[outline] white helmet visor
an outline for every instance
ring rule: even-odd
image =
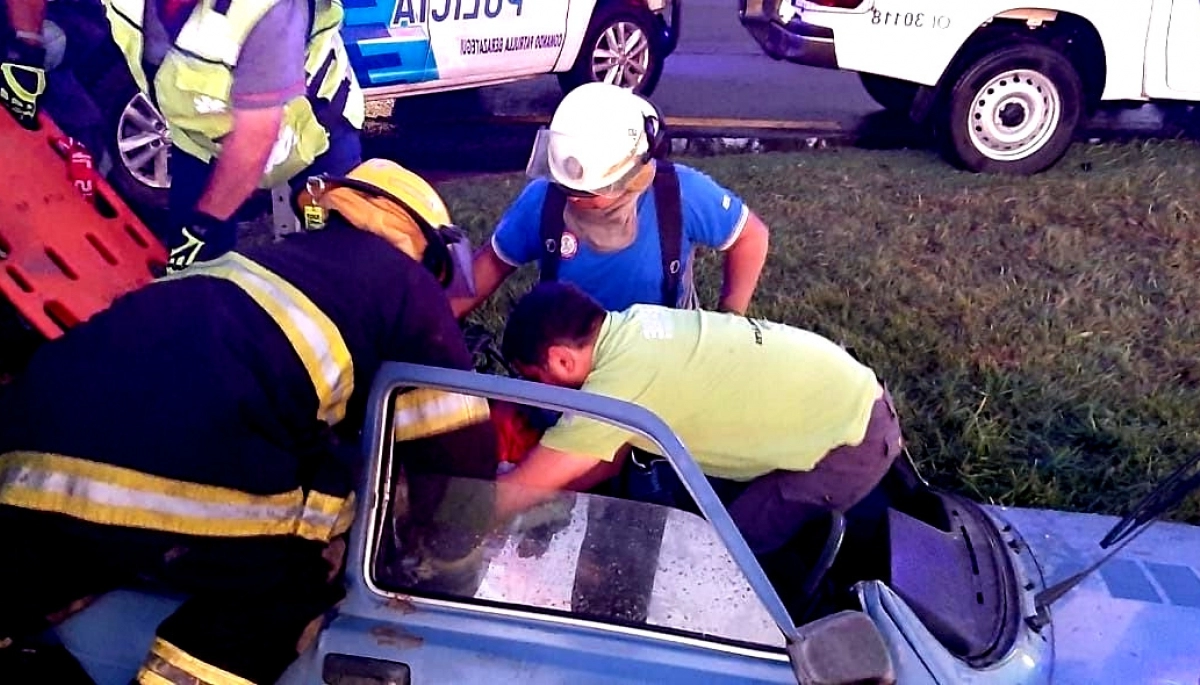
[[[532,179],[544,178],[562,187],[568,194],[584,196],[615,196],[621,194],[641,166],[639,159],[644,152],[645,132],[630,138],[628,145],[614,148],[611,140],[607,142],[598,136],[581,136],[562,133],[544,128],[538,131],[526,170],[526,176]]]

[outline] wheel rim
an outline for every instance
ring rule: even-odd
[[[977,91],[969,115],[968,127],[972,144],[984,156],[997,161],[1015,161],[1029,157],[1045,146],[1057,129],[1062,110],[1061,96],[1053,81],[1037,71],[1018,69],[1004,72],[994,77]]]
[[[143,184],[158,189],[167,189],[170,185],[168,162],[170,151],[170,136],[165,120],[144,94],[138,92],[122,110],[117,127],[117,147],[121,163],[131,176]]]
[[[599,36],[592,55],[592,71],[594,80],[633,89],[641,85],[649,72],[651,55],[650,42],[646,33],[634,23],[626,21],[618,21],[611,25]]]

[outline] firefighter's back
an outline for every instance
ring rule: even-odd
[[[33,452],[95,461],[173,479],[224,486],[252,493],[278,493],[297,487],[298,458],[323,444],[324,423],[318,420],[319,402],[311,375],[275,316],[229,279],[197,276],[159,281],[116,300],[110,308],[39,350],[23,375],[8,389],[6,416],[0,427],[0,453]],[[327,316],[352,358],[356,395],[364,394],[381,359],[391,353],[408,304],[415,300],[448,307],[435,280],[417,263],[369,233],[339,227],[245,252],[244,256],[290,284]]]

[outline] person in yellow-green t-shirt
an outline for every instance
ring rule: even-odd
[[[809,518],[827,509],[845,511],[867,495],[880,482],[902,449],[901,429],[890,396],[873,373],[837,344],[810,331],[733,314],[637,305],[620,312],[605,312],[595,300],[571,284],[543,283],[517,303],[507,323],[502,345],[504,354],[521,374],[538,381],[631,401],[656,413],[679,436],[705,474],[715,481],[733,519],[756,554],[768,554],[786,544]],[[617,474],[630,446],[657,454],[658,446],[610,424],[567,414],[543,435],[538,445],[501,481],[525,487],[502,490],[498,502],[502,516],[536,504],[535,490],[586,490]]]

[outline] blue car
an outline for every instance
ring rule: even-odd
[[[279,682],[313,684],[542,683],[803,683],[1000,684],[1197,683],[1200,670],[1200,528],[1152,521],[1200,484],[1196,460],[1160,486],[1125,518],[985,506],[928,486],[905,459],[867,500],[845,515],[830,515],[793,539],[796,581],[786,593],[772,587],[692,458],[670,429],[648,410],[610,398],[498,376],[388,363],[374,381],[364,434],[364,471],[346,564],[347,599],[332,612],[320,633]],[[398,393],[425,386],[590,416],[619,425],[658,443],[702,514],[641,502],[566,491],[477,543],[471,563],[446,572],[406,545],[408,488],[396,460],[404,445],[391,439],[391,411]],[[57,636],[99,685],[126,685],[137,670],[158,624],[181,600],[132,588],[109,593],[58,627]],[[492,482],[460,481],[449,489],[464,499],[489,494]]]
[[[554,73],[564,91],[590,81],[607,81],[649,95],[658,83],[665,61],[678,44],[681,0],[345,0],[342,34],[352,66],[368,101],[502,84]],[[170,145],[166,125],[150,100],[139,92],[110,34],[100,0],[50,0],[48,7],[53,59],[47,110],[64,130],[84,140],[100,160],[108,180],[130,206],[144,215],[165,207],[170,180],[166,163]]]

